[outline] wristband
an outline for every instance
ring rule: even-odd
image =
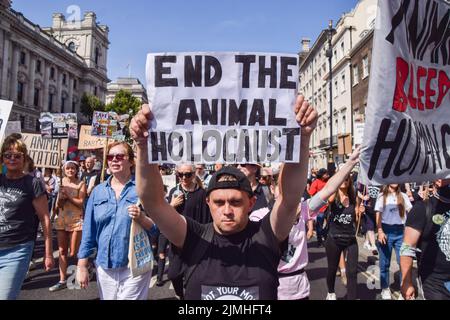
[[[400,249],[400,256],[405,256],[414,258],[415,256],[416,258],[416,252],[421,252],[421,250],[417,248],[415,248],[403,242]]]

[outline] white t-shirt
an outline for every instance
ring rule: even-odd
[[[410,211],[412,207],[412,205],[407,195],[402,192],[401,194],[404,200],[405,208],[406,212],[405,211],[405,215],[402,219],[400,216],[400,213],[398,209],[397,202],[397,198],[395,194],[388,194],[386,201],[386,205],[383,209],[383,197],[381,193],[376,202],[375,207],[375,211],[381,212],[382,218],[382,223],[389,225],[396,225],[405,224],[406,220],[406,213]]]

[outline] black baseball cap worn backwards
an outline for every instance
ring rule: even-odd
[[[236,189],[247,192],[250,197],[254,196],[253,190],[252,190],[250,182],[246,176],[238,169],[232,166],[225,166],[214,174],[211,178],[209,182],[206,195],[208,196],[213,190],[222,189]],[[237,181],[219,181],[222,175],[229,175],[235,177]]]

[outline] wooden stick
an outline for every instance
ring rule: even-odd
[[[63,170],[62,166],[63,168],[62,150],[61,151],[62,145],[61,139],[58,139],[58,145],[59,161],[59,169],[60,167],[59,177],[62,184],[62,179],[63,175],[62,170]]]
[[[103,162],[101,174],[101,183],[105,182],[104,181],[105,172],[106,164],[107,150],[109,142],[109,138],[106,138],[106,140],[103,152]]]

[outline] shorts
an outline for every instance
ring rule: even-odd
[[[55,230],[60,231],[73,232],[82,231],[83,221],[83,217],[81,213],[79,213],[67,210],[68,211],[63,211],[61,210],[55,220],[55,222],[54,226]]]

